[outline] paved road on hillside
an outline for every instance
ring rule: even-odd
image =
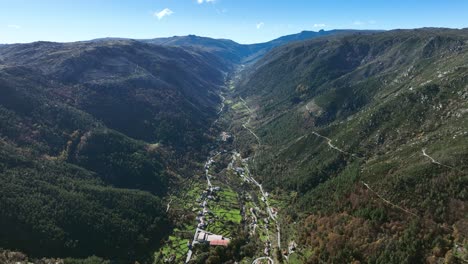
[[[351,153],[348,152],[343,150],[332,144],[332,140],[331,139],[320,134],[314,131],[312,133],[315,135],[324,139],[327,140],[327,143],[329,147],[340,152],[344,154],[353,156],[354,157],[358,157],[355,154]]]
[[[281,251],[281,231],[280,226],[275,215],[274,215],[271,207],[268,201],[268,198],[263,188],[263,186],[254,179],[248,168],[248,166],[246,163],[246,167],[248,171],[248,176],[250,181],[251,180],[259,189],[261,194],[266,205],[268,214],[270,219],[274,222],[276,226],[277,238],[277,242],[278,250]],[[245,123],[241,125],[246,129],[256,138],[260,148],[261,146],[261,142],[259,137],[250,129],[246,126],[250,123],[253,112],[242,97],[240,97],[240,99],[243,103],[247,110],[249,111],[250,115],[248,119]],[[257,153],[257,151],[255,151],[253,162],[255,162],[255,158]]]
[[[435,164],[448,168],[452,169],[456,169],[456,168],[443,164],[439,162],[432,157],[430,156],[426,153],[426,149],[424,147],[422,150],[423,157],[424,156],[431,160],[432,163]]]
[[[278,249],[281,251],[281,239],[280,226],[275,215],[269,203],[267,194],[264,190],[262,185],[253,177],[248,167],[248,164],[244,164],[248,175],[245,177],[256,186],[259,190],[261,197],[265,204],[269,219],[276,224],[277,241]],[[185,263],[187,263],[191,260],[193,253],[192,249],[194,245],[198,243],[197,240],[197,236],[200,230],[198,226],[199,223],[203,223],[203,217],[201,217],[195,231],[194,236],[189,249],[187,255]],[[213,187],[210,179],[208,167],[211,165],[212,161],[221,152],[217,152],[216,154],[209,157],[208,158],[205,164],[205,176],[207,183],[208,190]],[[251,120],[251,115],[253,114],[251,110],[243,99],[241,99],[245,106],[248,110],[250,114],[248,120],[241,125],[252,134],[256,139],[260,147],[261,146],[261,142],[259,137],[251,129],[247,127]],[[270,256],[266,256],[255,259],[253,263],[256,264],[260,261],[267,259],[270,263],[274,264],[274,260]],[[224,104],[225,98],[224,96],[220,95],[222,99],[222,105],[218,115],[221,114],[225,106]],[[201,202],[203,203],[208,202],[207,197],[205,197]],[[219,117],[213,122],[216,123],[219,119]],[[254,153],[254,159],[255,155],[258,153]],[[268,234],[269,232],[268,228],[267,230]],[[232,167],[232,164],[229,165]],[[269,241],[269,234],[268,239]]]
[[[256,259],[251,263],[253,264],[257,264],[259,261],[267,259],[271,264],[275,263],[274,262],[272,258],[270,257],[261,257]]]

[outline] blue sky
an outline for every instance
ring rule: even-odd
[[[267,41],[283,35],[295,33],[305,30],[336,29],[386,29],[423,27],[427,26],[461,28],[468,27],[468,0],[291,0],[118,0],[0,0],[0,43],[30,42],[39,40],[58,41],[64,42],[106,37],[149,38],[191,34],[219,38],[229,38],[241,43],[253,43]]]

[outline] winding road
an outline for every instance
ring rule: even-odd
[[[218,118],[213,122],[212,126],[216,124],[219,120],[220,119],[220,115],[223,111],[225,106],[225,103],[224,103],[226,99],[223,95],[219,94],[219,95],[221,98],[222,99],[221,106],[220,110],[217,112]]]
[[[348,155],[352,156],[357,158],[357,155],[348,152],[343,150],[332,144],[332,140],[331,139],[320,134],[314,131],[312,133],[317,136],[327,140],[327,145],[328,143],[329,147],[342,153]]]
[[[454,167],[443,164],[437,161],[432,157],[430,156],[426,153],[426,149],[424,148],[423,147],[422,152],[423,156],[428,157],[426,158],[430,159],[433,164],[437,164],[437,165],[452,169],[457,169],[455,168]]]
[[[261,146],[261,142],[259,137],[257,136],[255,132],[254,132],[249,128],[246,126],[250,123],[251,119],[251,115],[253,114],[252,110],[248,106],[245,100],[241,97],[239,97],[243,104],[246,108],[249,111],[250,115],[247,121],[241,125],[252,134],[256,139],[259,145],[260,146]]]
[[[397,205],[386,199],[381,195],[374,190],[366,183],[362,181],[360,182],[369,190],[373,193],[379,198],[386,203],[407,213],[412,215],[416,217],[420,217],[418,215],[398,205]]]
[[[259,189],[264,201],[266,205],[267,211],[270,219],[274,222],[276,226],[277,236],[277,242],[278,250],[282,251],[281,250],[281,231],[280,226],[275,215],[274,216],[273,211],[268,201],[268,198],[263,188],[263,186],[254,179],[248,168],[248,166],[246,163],[246,169],[248,173],[246,177],[256,185]],[[252,134],[256,139],[259,145],[260,148],[261,146],[261,141],[259,137],[249,128],[246,126],[250,123],[253,112],[242,97],[240,97],[240,99],[243,103],[247,110],[249,111],[250,115],[248,119],[245,123],[241,125]],[[257,151],[255,151],[253,162],[255,162],[255,158],[257,153]],[[274,263],[272,259],[268,257],[262,257],[264,258],[268,258],[270,259],[272,263]],[[257,258],[254,262],[258,260]]]
[[[277,239],[278,250],[282,251],[281,250],[281,237],[280,226],[277,220],[276,216],[273,212],[268,200],[268,196],[263,187],[252,175],[250,171],[247,162],[244,164],[247,173],[245,177],[248,181],[253,183],[259,190],[266,207],[267,212],[270,220],[275,223],[276,227]],[[201,216],[194,234],[193,239],[189,248],[186,259],[185,263],[187,263],[191,260],[193,253],[192,249],[194,245],[198,243],[197,240],[197,236],[201,229],[200,229],[198,225],[203,222],[203,218]],[[208,190],[213,187],[210,179],[209,172],[209,167],[212,163],[215,157],[221,153],[217,152],[215,155],[209,156],[205,164],[205,176],[207,183]],[[259,147],[261,147],[261,141],[259,137],[249,128],[247,126],[250,122],[252,117],[251,117],[253,113],[244,100],[240,98],[244,105],[250,113],[248,120],[242,124],[243,128],[249,131],[256,139],[258,143]],[[255,259],[252,264],[257,264],[259,261],[266,260],[273,264],[274,260],[270,256],[266,256]],[[218,113],[218,119],[215,120],[213,124],[219,121],[220,115],[223,111],[225,106],[224,102],[226,99],[224,96],[220,95],[222,99],[222,103],[221,108]],[[208,201],[206,195],[203,199],[202,204],[206,204]],[[253,158],[253,162],[255,162],[255,158],[257,153],[256,151]],[[265,227],[268,233],[269,235],[269,230]],[[228,165],[233,167],[232,163]],[[270,239],[268,234],[268,236],[268,242]]]
[[[194,236],[188,251],[185,263],[187,263],[190,261],[193,254],[192,248],[197,242],[196,238],[200,230],[198,226],[200,224],[204,224],[203,217],[199,217],[199,222],[195,231]],[[218,151],[215,155],[209,156],[207,160],[204,165],[205,171],[205,175],[207,183],[208,189],[212,189],[212,185],[209,174],[209,169],[208,169],[212,162],[213,158],[214,158],[221,153],[219,152]],[[220,114],[223,112],[225,105],[224,103],[226,98],[223,95],[219,94],[219,95],[222,99],[222,104],[220,109],[217,114],[218,118],[214,121],[212,125],[215,125],[218,121],[220,117]],[[202,203],[205,207],[202,209],[206,209],[207,200],[208,200],[207,196],[204,196]],[[167,207],[167,210],[169,210],[170,202]]]
[[[252,264],[256,264],[260,261],[266,259],[273,264],[274,262],[272,258],[270,257],[262,257],[255,259],[252,263]]]

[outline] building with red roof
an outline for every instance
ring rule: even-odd
[[[223,246],[227,247],[230,241],[231,240],[211,240],[213,241],[209,241],[211,247],[212,246]]]

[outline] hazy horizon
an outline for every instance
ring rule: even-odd
[[[70,42],[90,40],[100,38],[118,38],[145,39],[187,35],[191,34],[205,37],[230,39],[243,44],[262,43],[282,36],[297,33],[307,29],[312,31],[338,29],[378,30],[407,29],[427,27],[466,28],[468,24],[465,12],[468,8],[468,2],[459,0],[453,1],[448,5],[445,1],[433,0],[423,2],[398,0],[391,3],[371,0],[356,2],[334,0],[330,1],[321,0],[312,2],[304,0],[285,1],[211,0],[153,0],[111,2],[85,0],[77,3],[54,0],[36,1],[26,0],[20,1],[0,0],[2,7],[0,11],[0,44],[27,43],[37,41]]]
[[[4,45],[15,44],[24,44],[38,42],[49,42],[64,43],[83,42],[97,40],[113,39],[132,40],[137,40],[156,39],[160,38],[183,37],[192,36],[201,37],[205,38],[230,40],[243,45],[248,45],[264,43],[270,41],[286,36],[291,35],[298,34],[304,32],[318,32],[322,30],[329,31],[341,30],[358,31],[382,31],[405,30],[412,30],[428,28],[433,28],[448,29],[459,30],[468,29],[464,27],[463,28],[437,27],[431,27],[427,27],[413,28],[405,28],[383,29],[371,29],[373,28],[365,29],[348,28],[324,29],[315,30],[309,29],[305,29],[301,31],[295,32],[291,32],[284,35],[280,35],[271,39],[261,42],[246,43],[242,43],[230,38],[219,38],[214,36],[210,36],[193,34],[180,35],[164,36],[157,36],[146,38],[134,38],[122,36],[109,36],[101,37],[90,39],[86,39],[67,41],[63,41],[43,40],[41,39],[28,42],[20,42],[4,43],[0,42],[0,44]]]

